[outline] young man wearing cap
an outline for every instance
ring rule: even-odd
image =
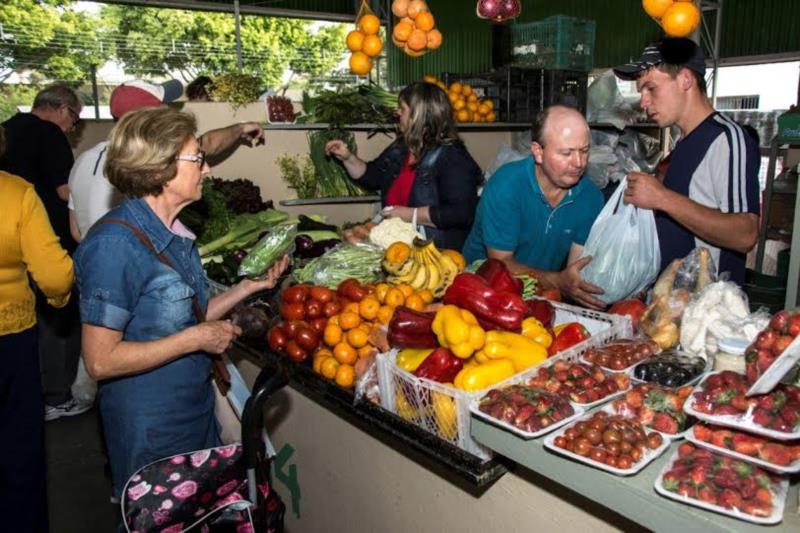
[[[70,216],[70,228],[74,238],[79,242],[92,225],[120,201],[119,195],[103,174],[107,141],[103,141],[78,156],[69,178],[70,192],[69,202]],[[140,80],[133,80],[116,87],[110,97],[110,111],[115,120],[122,118],[126,113],[148,107],[157,107],[176,100],[183,94],[182,84],[176,80],[171,80],[162,84],[155,84]],[[260,125],[254,122],[247,122],[205,132],[200,138],[201,147],[210,158],[226,151],[236,143],[242,141],[250,146],[263,142],[263,131]]]
[[[624,198],[627,203],[656,211],[656,220],[661,252],[662,270],[675,259],[684,257],[696,247],[703,246],[710,250],[718,272],[729,272],[731,281],[744,284],[746,253],[755,245],[758,233],[759,199],[758,171],[760,164],[759,148],[753,138],[732,120],[715,111],[706,95],[705,61],[702,49],[688,38],[666,38],[646,48],[639,60],[614,69],[617,76],[626,80],[634,80],[641,95],[641,106],[659,127],[677,126],[681,133],[681,138],[672,152],[663,183],[651,175],[639,172],[630,172]]]

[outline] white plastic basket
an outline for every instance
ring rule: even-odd
[[[472,401],[484,395],[487,391],[466,392],[431,380],[419,378],[397,366],[395,362],[398,349],[377,356],[378,376],[382,407],[470,453],[484,459],[490,459],[493,453],[471,437],[471,420],[470,405]],[[588,339],[547,359],[548,363],[556,358],[575,362],[586,349],[632,335],[631,322],[627,317],[607,314],[560,303],[553,303],[556,311],[555,323],[579,322],[592,334]],[[491,387],[496,388],[524,381],[536,371],[534,366]]]

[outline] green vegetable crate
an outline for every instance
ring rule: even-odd
[[[539,68],[590,71],[593,65],[596,26],[594,21],[559,15],[555,15],[540,21],[522,24],[515,24],[510,27],[511,31],[512,57],[515,64]]]

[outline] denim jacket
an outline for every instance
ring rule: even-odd
[[[171,232],[142,199],[128,199],[93,226],[74,256],[81,301],[81,322],[121,331],[124,341],[153,341],[178,332],[197,323],[192,307],[192,296],[196,293],[204,314],[208,304],[208,285],[193,238]],[[111,462],[115,494],[119,493],[128,477],[139,468],[161,457],[214,445],[219,443],[213,413],[214,398],[210,382],[211,361],[204,352],[183,355],[157,368],[137,374],[106,380],[100,383],[98,395]],[[140,228],[150,239],[156,251],[165,253],[175,268],[166,267],[127,227],[117,223],[100,223],[108,217],[118,217]]]
[[[408,203],[409,207],[430,206],[430,216],[436,228],[426,228],[426,234],[441,248],[461,249],[472,225],[478,200],[477,189],[483,179],[481,170],[460,141],[451,145],[441,145],[428,150],[416,167],[416,175]],[[389,145],[375,160],[368,163],[366,172],[358,182],[370,190],[379,190],[384,205],[387,193],[399,174],[408,151],[406,144],[401,138]]]

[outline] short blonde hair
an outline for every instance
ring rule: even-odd
[[[164,185],[177,175],[177,162],[175,158],[189,139],[195,135],[198,126],[193,115],[165,107],[141,109],[127,114],[116,124],[111,133],[107,149],[107,158],[104,171],[110,182],[123,194],[130,197],[157,196],[162,192]]]

